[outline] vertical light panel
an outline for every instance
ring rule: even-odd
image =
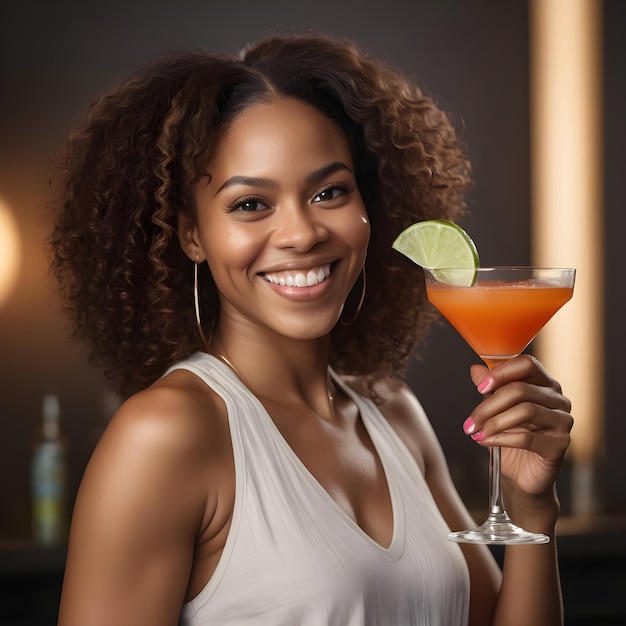
[[[9,296],[15,285],[18,274],[21,254],[20,247],[21,249],[17,225],[8,206],[0,198],[0,307]]]
[[[578,270],[573,300],[564,307],[540,334],[536,348],[537,355],[562,383],[565,393],[572,401],[576,422],[572,434],[572,452],[574,460],[573,493],[574,510],[585,514],[593,509],[592,471],[603,444],[604,376],[603,157],[602,0],[530,0],[531,134],[532,224],[533,264],[548,266],[571,266]]]

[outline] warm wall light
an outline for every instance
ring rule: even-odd
[[[4,304],[16,282],[21,254],[19,236],[17,226],[12,214],[7,205],[0,199],[0,307]]]
[[[532,235],[534,264],[577,267],[577,278],[574,297],[539,336],[537,347],[538,356],[559,379],[573,404],[576,423],[572,433],[572,452],[574,460],[572,499],[575,513],[588,513],[594,509],[593,470],[603,443],[604,387],[604,340],[603,317],[604,303],[602,163],[603,159],[602,70],[602,0],[530,0],[531,112]]]

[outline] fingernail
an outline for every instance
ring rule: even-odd
[[[471,437],[473,440],[478,442],[483,440],[485,437],[485,435],[483,431],[479,431],[471,435]]]
[[[473,432],[475,428],[475,424],[473,419],[470,417],[465,420],[463,427],[464,433],[469,435]]]
[[[486,393],[492,389],[494,381],[492,377],[491,376],[487,376],[477,387],[477,391],[482,394],[482,393]]]

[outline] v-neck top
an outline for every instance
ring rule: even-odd
[[[184,369],[194,373],[222,398],[227,408],[235,468],[235,500],[231,524],[222,555],[212,576],[200,593],[182,608],[180,626],[236,625],[309,626],[386,626],[467,625],[469,601],[469,573],[459,546],[447,540],[448,528],[439,511],[415,459],[372,401],[358,394],[330,370],[333,379],[356,404],[365,427],[380,458],[390,494],[393,516],[393,532],[390,545],[384,548],[364,532],[331,497],[293,451],[261,403],[226,364],[207,353],[197,353],[167,370]]]

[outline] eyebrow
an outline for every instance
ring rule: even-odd
[[[215,191],[215,196],[224,189],[232,186],[239,185],[270,188],[278,186],[275,181],[267,178],[237,175],[228,179]],[[337,171],[346,170],[353,174],[353,170],[344,163],[340,161],[335,161],[309,174],[306,179],[306,184],[314,184],[322,180]]]
[[[345,170],[353,174],[353,170],[344,163],[340,161],[336,161],[329,164],[310,174],[306,180],[307,184],[314,184],[322,181],[323,179],[337,171]]]

